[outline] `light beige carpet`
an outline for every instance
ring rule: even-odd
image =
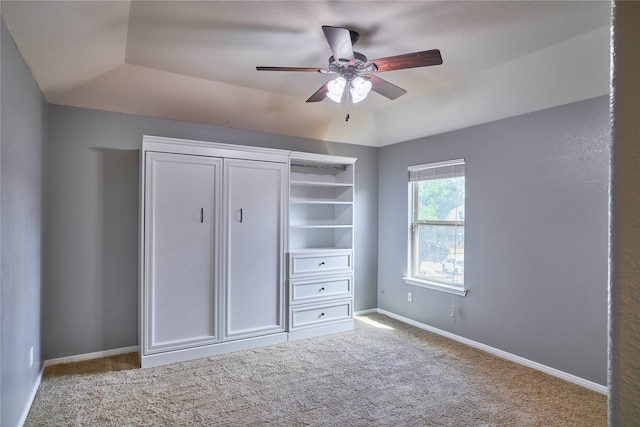
[[[138,368],[137,355],[131,354],[47,368],[25,426],[416,426],[606,426],[606,396],[597,393],[410,326],[381,315],[370,315],[356,319],[355,331],[336,334],[143,370]]]

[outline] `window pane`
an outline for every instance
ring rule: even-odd
[[[432,180],[415,182],[416,190],[416,205],[415,214],[418,221],[428,220],[451,221],[464,221],[465,186],[464,177]]]
[[[412,264],[414,277],[461,286],[464,284],[464,226],[434,225],[416,225],[414,233],[414,260]]]

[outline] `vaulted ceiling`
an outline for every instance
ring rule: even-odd
[[[0,13],[48,103],[122,112],[331,141],[378,146],[404,141],[607,94],[609,89],[609,62],[610,2],[602,1],[283,1],[2,1]],[[259,72],[255,66],[326,67],[331,53],[320,26],[325,25],[347,27],[361,33],[354,49],[372,59],[437,48],[442,52],[443,65],[387,72],[378,76],[408,91],[404,96],[392,101],[372,92],[366,100],[349,108],[350,120],[345,122],[346,107],[326,99],[316,104],[304,101],[331,77],[319,73]]]

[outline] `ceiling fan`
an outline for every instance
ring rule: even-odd
[[[317,72],[325,74],[336,74],[337,77],[329,81],[308,98],[306,102],[320,102],[326,97],[336,102],[341,103],[345,91],[353,104],[364,100],[371,89],[389,99],[393,100],[405,94],[406,90],[376,76],[375,73],[428,66],[439,65],[443,63],[440,51],[436,49],[371,60],[361,53],[353,51],[352,47],[359,38],[359,33],[345,28],[329,26],[321,26],[332,53],[327,68],[256,66],[257,71],[280,71]]]

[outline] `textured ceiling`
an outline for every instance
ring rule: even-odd
[[[606,94],[609,88],[609,1],[500,1],[496,2],[408,1],[54,1],[2,1],[1,15],[48,102],[52,103],[130,113],[332,141],[380,146],[452,130]],[[344,122],[346,108],[327,99],[311,105],[304,101],[329,79],[320,73],[257,72],[255,66],[325,67],[331,54],[320,26],[344,26],[361,33],[355,49],[371,59],[436,48],[441,49],[444,65],[383,73],[381,77],[409,91],[394,102],[374,93],[361,103],[350,107],[350,121]]]

